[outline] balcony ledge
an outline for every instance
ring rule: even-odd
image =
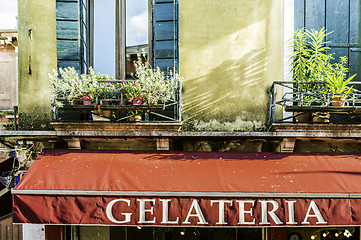
[[[52,122],[51,125],[55,130],[58,135],[79,135],[102,136],[109,136],[130,135],[128,136],[137,135],[157,135],[161,132],[179,132],[182,125],[181,122],[143,122],[125,123],[103,122]]]
[[[78,128],[71,129],[70,126],[63,126],[63,130],[59,127],[57,131],[0,131],[1,137],[8,140],[13,139],[27,139],[31,140],[67,138],[67,137],[94,138],[104,137],[117,138],[121,138],[125,137],[130,138],[152,138],[163,137],[175,139],[187,138],[198,139],[204,139],[208,138],[213,139],[243,139],[247,138],[258,139],[271,139],[294,138],[349,138],[354,139],[361,138],[361,125],[347,125],[320,124],[314,125],[297,123],[299,124],[272,124],[270,132],[193,132],[169,131],[162,129],[145,131],[133,130],[130,126],[128,130],[100,129],[100,125],[97,130],[93,130],[87,129],[78,124]],[[180,124],[177,126],[173,126],[173,128],[180,128]]]
[[[295,137],[324,138],[361,138],[361,124],[334,124],[330,123],[326,124],[318,124],[296,123],[272,123],[270,130],[278,135],[287,135]]]

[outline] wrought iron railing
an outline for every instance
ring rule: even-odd
[[[307,82],[285,81],[275,81],[269,90],[269,108],[268,125],[270,126],[274,123],[281,123],[300,122],[296,118],[307,113],[310,113],[314,115],[325,113],[327,113],[338,117],[331,118],[330,122],[337,123],[344,123],[357,122],[361,123],[361,82],[350,82],[347,86],[353,90],[350,93],[336,94],[331,93],[327,87],[325,82]],[[342,99],[337,97],[345,97]]]
[[[59,98],[58,100],[61,104],[61,106],[53,106],[52,111],[52,121],[101,121],[124,122],[135,121],[133,117],[137,115],[142,115],[142,121],[164,121],[179,122],[181,119],[181,86],[179,86],[174,99],[171,99],[164,102],[152,103],[150,104],[146,102],[140,103],[129,102],[125,97],[125,94],[121,91],[116,94],[119,98],[101,98],[96,96],[91,99],[87,99],[79,98],[74,101],[70,102],[65,98]],[[106,82],[116,83],[121,81],[114,80],[116,81],[101,81]]]

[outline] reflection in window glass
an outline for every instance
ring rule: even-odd
[[[148,43],[149,39],[148,32],[149,17],[148,10],[148,0],[126,0],[126,62],[126,72],[127,78],[130,78],[131,73],[135,72],[133,62],[136,61],[138,56],[141,56],[143,50],[148,54]]]

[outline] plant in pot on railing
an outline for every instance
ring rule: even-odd
[[[142,105],[143,103],[143,96],[139,89],[140,89],[140,82],[137,80],[131,80],[127,81],[123,81],[121,85],[124,95],[127,100],[129,104],[136,105]],[[129,116],[128,121],[135,122],[133,121],[138,122],[142,120],[142,116],[143,112],[139,110],[131,110],[128,112]]]
[[[145,57],[144,55],[143,58],[139,57],[137,61],[134,62],[135,70],[135,74],[133,74],[137,88],[148,105],[156,105],[159,101],[164,103],[171,99],[174,99],[176,91],[179,87],[181,81],[180,77],[174,69],[170,70],[168,69],[167,73],[162,72],[159,67],[152,68],[148,61],[144,62],[143,60]]]
[[[294,104],[301,107],[305,106],[324,105],[326,104],[325,97],[327,94],[327,90],[324,83],[327,78],[327,74],[332,66],[331,62],[333,59],[333,54],[327,54],[328,47],[325,44],[330,43],[325,40],[327,35],[329,35],[323,27],[320,31],[313,30],[309,31],[302,29],[294,31],[294,36],[293,55],[291,58],[292,62],[292,69],[295,92],[295,100]],[[297,122],[310,122],[312,118],[312,114],[307,112],[295,112],[295,118]]]
[[[121,95],[121,91],[122,91],[120,83],[114,82],[115,81],[114,77],[111,77],[105,74],[97,73],[96,76],[98,81],[93,87],[90,91],[93,99],[97,99],[98,101],[98,111],[95,113],[100,113],[104,116],[108,118],[112,117],[112,111],[110,110],[104,110],[104,109],[100,111],[100,106],[102,105],[106,106],[113,105],[119,105],[119,100]]]
[[[331,95],[331,105],[334,106],[341,107],[345,106],[346,98],[350,96],[351,93],[353,93],[353,86],[347,86],[350,82],[356,75],[356,74],[353,75],[348,78],[347,79],[347,74],[349,70],[350,69],[346,68],[347,59],[344,55],[344,57],[340,57],[340,61],[333,64],[333,66],[327,74],[327,81],[326,85]]]
[[[140,90],[140,81],[138,80],[130,80],[128,81],[123,81],[121,84],[121,88],[123,92],[125,97],[130,104],[135,105],[142,105],[143,103],[143,96],[141,91]]]
[[[292,65],[293,80],[296,82],[294,87],[300,91],[298,92],[303,94],[302,99],[299,99],[301,104],[308,106],[315,101],[311,101],[318,98],[318,94],[325,86],[317,83],[325,82],[326,74],[332,59],[332,54],[327,54],[326,51],[330,48],[324,45],[329,42],[324,41],[328,33],[323,28],[319,31],[313,30],[309,31],[302,29],[294,31],[294,37],[293,54],[291,58]]]
[[[54,69],[53,74],[49,74],[50,84],[50,98],[51,102],[54,107],[61,107],[65,104],[73,104],[78,105],[87,102],[88,105],[90,90],[96,83],[96,79],[95,74],[92,68],[89,68],[89,74],[85,74],[79,75],[76,70],[72,67],[68,67],[66,68],[59,68],[59,73]]]

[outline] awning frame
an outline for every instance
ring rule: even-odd
[[[24,190],[12,189],[11,192],[12,194],[21,195],[50,195],[73,196],[124,196],[147,197],[203,197],[236,198],[341,198],[354,199],[361,198],[361,193],[290,193],[252,192],[187,192],[143,191],[88,191],[76,190],[78,191],[70,190]]]

